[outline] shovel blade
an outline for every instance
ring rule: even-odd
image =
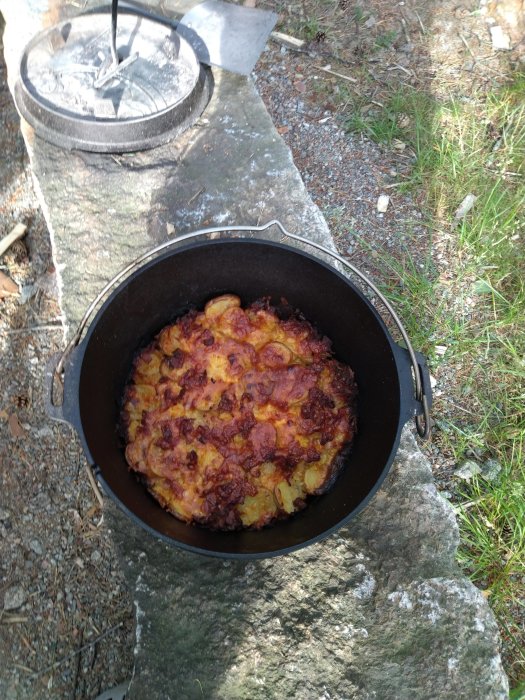
[[[249,75],[253,69],[277,20],[277,14],[271,12],[215,0],[205,0],[186,13],[178,23],[177,30],[192,46],[201,62],[244,75]]]

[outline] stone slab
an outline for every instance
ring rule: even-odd
[[[287,229],[330,247],[332,242],[325,220],[308,195],[288,149],[278,134],[251,80],[215,68],[213,96],[201,119],[178,140],[153,150],[121,155],[110,155],[64,150],[43,140],[23,121],[22,128],[50,231],[54,254],[60,275],[61,302],[68,327],[76,325],[90,302],[111,278],[131,261],[157,244],[177,235],[217,225],[257,225],[278,218]],[[49,0],[49,9],[44,12],[47,2],[0,3],[6,22],[5,51],[10,86],[13,91],[19,60],[26,42],[40,27],[44,27],[71,16],[77,8]]]
[[[458,537],[453,511],[435,490],[429,465],[406,429],[392,473],[366,510],[349,526],[323,542],[284,557],[248,562],[216,560],[174,550],[145,533],[108,502],[105,517],[136,604],[135,672],[128,693],[129,700],[202,698],[223,700],[283,698],[340,700],[479,697],[487,700],[507,698],[508,686],[499,655],[497,627],[484,597],[457,569],[454,558]],[[68,329],[74,328],[90,301],[115,272],[155,244],[199,227],[241,223],[252,225],[277,217],[289,228],[329,247],[333,245],[325,221],[309,196],[293,163],[250,80],[214,70],[215,88],[210,106],[196,125],[175,142],[152,151],[114,156],[64,151],[39,139],[25,123],[22,128],[51,236],[61,293],[61,304]],[[7,26],[4,45],[12,88],[24,43],[38,30],[78,11],[74,4],[49,0],[0,1]],[[191,4],[170,2],[147,3],[159,11],[186,10]]]
[[[419,451],[409,430],[405,430],[394,467],[381,490],[355,522],[324,541],[284,557],[246,562],[220,560],[192,555],[169,547],[128,524],[116,508],[109,506],[105,514],[122,557],[122,566],[135,594],[137,633],[134,674],[129,693],[133,700],[176,698],[226,700],[407,700],[442,700],[473,697],[494,700],[507,698],[508,686],[498,653],[498,629],[484,597],[457,569],[454,558],[459,536],[451,506],[439,496],[433,483],[430,464]]]

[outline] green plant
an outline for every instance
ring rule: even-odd
[[[387,146],[401,142],[414,159],[407,186],[415,191],[424,190],[427,209],[432,213],[434,237],[448,241],[446,284],[441,281],[440,267],[429,254],[417,261],[405,250],[394,258],[383,250],[375,251],[381,267],[385,290],[397,308],[417,346],[429,355],[432,373],[453,375],[446,394],[436,397],[434,411],[437,421],[434,440],[456,464],[472,453],[480,460],[495,459],[503,469],[493,482],[478,478],[457,494],[456,504],[461,533],[459,560],[475,582],[486,591],[508,645],[514,649],[509,675],[516,682],[525,677],[525,634],[512,615],[524,606],[525,532],[525,258],[522,251],[525,226],[525,76],[519,73],[508,87],[476,100],[440,99],[411,89],[393,90],[374,111],[355,101],[346,115],[346,129],[363,133]],[[469,192],[477,197],[471,210],[459,218],[454,213]],[[447,348],[444,356],[435,353],[435,346]],[[514,697],[523,696],[523,686],[517,686]]]
[[[302,25],[300,29],[300,33],[305,40],[310,41],[314,40],[322,30],[321,31],[321,26],[316,18],[308,18]]]
[[[525,700],[525,683],[521,683],[511,690],[509,696],[509,700]]]
[[[352,11],[352,18],[356,25],[358,26],[366,21],[367,17],[362,7],[356,4]]]

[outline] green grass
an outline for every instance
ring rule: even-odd
[[[380,34],[376,37],[374,45],[376,49],[385,49],[390,48],[393,44],[397,37],[397,32],[393,29],[382,34]]]
[[[517,686],[510,692],[509,696],[509,700],[525,700],[525,683],[521,683]]]
[[[436,239],[448,236],[446,284],[431,259],[414,261],[409,248],[394,258],[379,251],[386,291],[406,323],[415,345],[429,356],[432,371],[437,375],[445,368],[456,377],[446,396],[436,398],[433,414],[438,422],[433,438],[458,464],[473,452],[481,460],[496,459],[503,469],[495,481],[476,478],[459,493],[456,504],[461,530],[459,561],[475,582],[485,590],[514,658],[508,675],[515,684],[525,680],[525,633],[514,620],[515,610],[523,610],[525,554],[525,178],[525,75],[517,75],[509,86],[480,100],[441,100],[414,90],[393,91],[374,112],[354,100],[346,116],[345,127],[388,145],[404,144],[413,157],[413,166],[405,187],[424,192]],[[461,221],[454,221],[455,211],[469,192],[478,197],[471,211]],[[445,356],[435,355],[436,345],[447,346]]]
[[[311,41],[315,40],[319,33],[322,32],[322,28],[319,22],[316,18],[307,18],[306,20],[298,25],[296,29],[298,35],[302,38],[307,41]]]

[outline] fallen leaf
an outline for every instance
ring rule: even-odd
[[[13,438],[17,439],[21,438],[25,436],[25,431],[20,422],[16,414],[11,414],[8,418],[8,424],[11,435]]]
[[[9,417],[9,415],[4,409],[0,410],[0,420],[2,420],[3,421],[8,419]]]
[[[287,126],[282,126],[277,128],[278,133],[281,135],[285,134],[289,132],[289,127]]]
[[[17,284],[7,275],[0,270],[0,299],[5,297],[17,295],[19,294],[19,288]]]
[[[306,90],[306,84],[302,81],[297,81],[293,83],[295,88],[299,93],[304,93]]]

